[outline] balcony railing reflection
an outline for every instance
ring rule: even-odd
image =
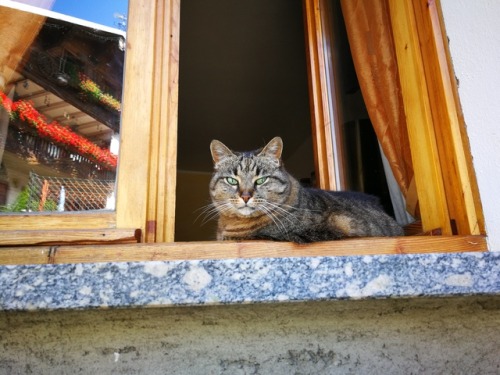
[[[41,165],[49,167],[60,174],[70,177],[87,179],[110,180],[115,179],[115,172],[104,169],[94,162],[76,153],[56,145],[49,141],[38,137],[32,132],[23,130],[17,127],[9,126],[5,148],[6,151],[14,154],[19,158],[19,163],[26,163],[32,165]]]

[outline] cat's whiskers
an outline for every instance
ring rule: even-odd
[[[203,220],[200,225],[203,225],[215,218],[221,213],[231,210],[232,206],[233,205],[229,202],[221,203],[219,202],[215,203],[211,203],[204,206],[196,210],[197,211],[202,210],[195,220],[195,223],[203,215]]]
[[[278,229],[285,235],[288,231],[285,225],[281,219],[287,220],[289,224],[297,224],[298,220],[293,213],[286,210],[279,206],[278,204],[270,202],[268,200],[260,198],[255,200],[258,203],[261,210],[266,213],[266,215],[272,219]]]
[[[208,211],[214,209],[215,205],[213,202],[212,202],[198,208],[193,212],[195,213],[201,211],[199,215],[198,215],[196,219],[197,219],[202,215]]]
[[[317,210],[305,208],[300,208],[286,204],[282,204],[274,203],[275,205],[279,206],[279,208],[283,209],[283,207],[291,209],[294,211],[313,212],[321,212],[321,210]],[[289,211],[285,210],[286,212],[290,213]],[[270,201],[269,203],[271,203]]]
[[[270,202],[268,200],[262,199],[262,203],[267,206],[270,206],[272,211],[284,218],[288,220],[290,224],[294,224],[294,222],[291,218],[295,219],[295,223],[296,221],[297,223],[298,219],[294,213],[281,207],[281,205],[276,203]],[[288,207],[293,208],[294,207],[284,205]]]
[[[194,221],[195,223],[201,217],[203,217],[203,219],[200,225],[204,225],[205,224],[209,221],[217,217],[218,212],[216,208],[217,207],[207,207],[205,208],[204,208],[203,212],[198,215]]]
[[[278,229],[284,234],[288,233],[286,227],[283,223],[271,208],[265,205],[261,205],[260,207],[263,212],[273,221]]]

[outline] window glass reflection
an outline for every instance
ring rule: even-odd
[[[118,154],[125,41],[125,32],[119,28],[99,25],[85,20],[10,2],[15,5],[0,6],[0,211],[7,213],[15,212],[70,211],[114,209],[115,183]],[[58,4],[53,1],[29,1],[47,8]],[[127,17],[123,15],[118,20],[123,28]]]

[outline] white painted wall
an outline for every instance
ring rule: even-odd
[[[471,150],[485,216],[489,246],[492,251],[500,251],[500,200],[499,196],[500,184],[500,1],[496,0],[441,0],[446,30],[450,41],[451,54],[456,75],[459,81],[459,93],[471,146]]]

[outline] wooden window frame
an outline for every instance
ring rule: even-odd
[[[224,258],[417,253],[436,252],[487,251],[482,211],[447,45],[439,2],[396,0],[389,1],[401,78],[411,144],[418,154],[415,176],[424,229],[442,227],[445,236],[356,239],[305,245],[259,241],[245,242],[208,242],[174,243],[176,168],[180,0],[157,0],[149,2],[130,0],[129,9],[126,62],[116,212],[42,215],[12,215],[0,217],[1,244],[6,246],[0,250],[0,264],[57,263],[190,259],[220,259]],[[327,96],[329,71],[325,59],[326,34],[323,27],[321,11],[323,0],[303,0],[305,17],[315,160],[320,187],[330,189],[336,188],[333,158],[332,119]],[[459,219],[459,235],[451,236],[450,213]],[[116,242],[138,242],[143,244],[112,244]]]
[[[485,235],[484,220],[467,137],[449,52],[439,0],[430,2],[423,0],[388,0],[403,99],[415,175],[415,181],[424,233],[439,229],[443,235]],[[329,105],[337,106],[335,97],[330,102],[325,90],[335,91],[335,86],[328,86],[329,76],[335,75],[335,66],[328,68],[323,60],[333,48],[324,14],[326,0],[305,0],[310,65],[313,118],[313,128],[317,134],[314,139],[316,156],[321,159],[317,161],[318,177],[322,188],[336,187],[334,167],[325,168],[334,149],[334,141],[328,136],[338,119],[332,117]]]
[[[177,71],[172,71],[171,78],[167,74],[170,68],[177,69],[178,64],[171,64],[170,59],[179,59],[169,55],[178,51],[178,25],[172,23],[174,13],[179,14],[179,1],[168,1],[142,2],[138,0],[130,0],[127,39],[120,141],[121,147],[117,179],[117,199],[115,212],[96,212],[24,214],[0,215],[0,245],[26,245],[44,243],[103,243],[148,241],[173,241],[173,235],[168,236],[165,232],[173,233],[173,221],[175,206],[175,196],[167,201],[175,192],[175,162],[176,131],[169,130],[165,135],[166,124],[175,124],[177,112]],[[165,224],[158,228],[159,237],[155,237],[155,224],[158,220]]]

